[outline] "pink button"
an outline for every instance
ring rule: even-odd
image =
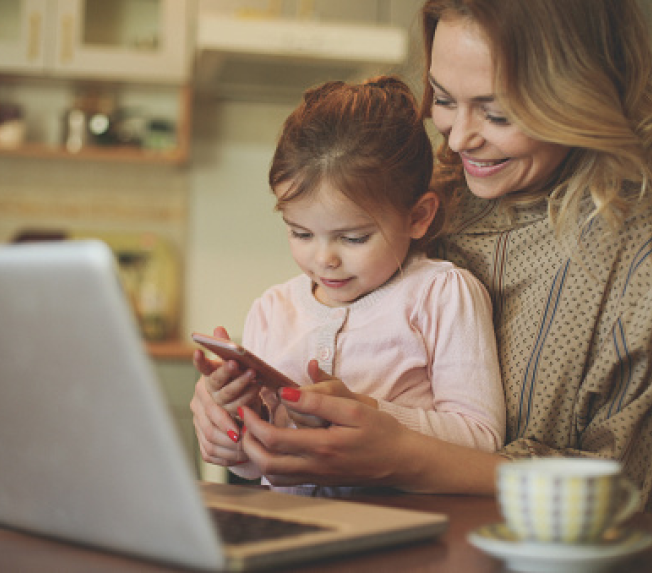
[[[325,361],[329,359],[331,355],[331,350],[327,347],[322,347],[319,351],[319,359],[323,361]]]

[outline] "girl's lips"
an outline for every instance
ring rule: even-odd
[[[487,161],[473,160],[461,153],[461,158],[466,172],[470,175],[476,177],[488,177],[493,175],[505,168],[505,166],[509,164],[510,160],[509,158],[495,161]]]
[[[320,282],[326,287],[335,289],[344,287],[349,283],[351,279],[343,279],[339,280],[329,279],[320,278]]]

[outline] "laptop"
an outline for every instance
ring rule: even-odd
[[[447,516],[338,500],[295,496],[244,486],[221,484],[201,488],[172,420],[119,280],[114,255],[104,243],[90,240],[31,243],[0,246],[0,525],[7,527],[146,559],[202,570],[245,570],[265,568],[411,541],[433,539],[447,529]],[[270,539],[234,540],[229,537],[245,514],[253,514],[252,520],[276,523],[278,532]]]

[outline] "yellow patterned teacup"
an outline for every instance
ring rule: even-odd
[[[640,495],[632,483],[621,474],[621,465],[617,461],[580,458],[548,458],[517,461],[503,464],[498,468],[497,483],[499,505],[508,528],[518,537],[524,540],[548,543],[589,543],[598,541],[606,530],[621,523],[635,512],[640,502]]]

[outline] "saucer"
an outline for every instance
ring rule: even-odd
[[[468,535],[470,543],[494,557],[504,560],[508,569],[530,573],[597,573],[608,571],[617,563],[651,546],[652,542],[652,534],[645,531],[627,528],[611,530],[604,540],[594,544],[558,544],[521,541],[502,523],[479,527]]]

